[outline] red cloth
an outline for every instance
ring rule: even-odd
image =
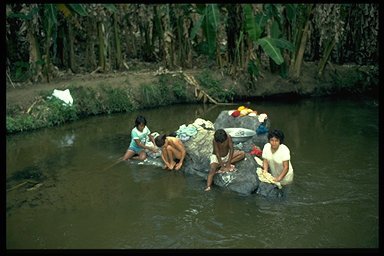
[[[233,117],[238,117],[240,115],[240,111],[236,110],[231,114]]]
[[[251,155],[255,155],[261,157],[262,155],[262,149],[261,151],[258,147],[254,146],[252,151],[250,153]]]

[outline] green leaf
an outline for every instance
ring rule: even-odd
[[[53,4],[48,4],[44,5],[44,15],[43,19],[44,29],[46,33],[47,39],[47,40],[51,40],[52,30],[53,26],[56,26],[57,24],[57,18],[56,20],[57,11],[56,6]]]
[[[261,33],[261,29],[260,28],[257,24],[254,16],[252,10],[251,5],[248,4],[244,6],[244,9],[246,24],[245,23],[246,31],[250,39],[254,42],[256,42],[259,38]]]
[[[117,9],[114,4],[103,4],[103,6],[113,13],[117,11]]]
[[[83,5],[84,4],[68,4],[71,9],[81,16],[87,16],[88,14],[86,10]]]
[[[275,20],[274,20],[271,27],[271,38],[279,38],[281,35],[281,30],[280,30],[278,22]]]
[[[285,39],[281,38],[270,38],[268,39],[272,42],[273,46],[274,44],[277,48],[286,49],[292,52],[296,49],[295,48],[293,44]]]
[[[194,38],[196,35],[199,29],[201,28],[203,20],[204,20],[205,16],[204,14],[194,25],[191,31],[190,37],[191,41],[195,39]]]
[[[39,8],[37,7],[33,7],[31,11],[27,14],[19,13],[12,13],[8,15],[8,18],[19,18],[23,20],[31,20],[36,13],[38,12]]]
[[[269,18],[264,12],[260,12],[255,15],[255,20],[257,24],[260,29],[265,27],[267,22]]]
[[[288,20],[290,24],[294,24],[295,23],[296,13],[296,4],[288,4],[285,6],[286,10],[286,15]]]
[[[219,10],[217,4],[210,4],[206,7],[208,8],[209,19],[209,23],[210,23],[216,31],[217,26],[218,28],[219,20]]]
[[[219,16],[219,12],[217,4],[210,4],[206,6],[206,8],[205,15],[203,23],[203,27],[205,35],[207,40],[209,53],[211,56],[214,55],[216,48],[216,37],[218,25]]]
[[[248,64],[247,70],[249,74],[254,75],[252,76],[258,77],[259,75],[259,69],[256,62],[254,61],[250,61]]]
[[[276,47],[273,43],[273,42],[274,41],[269,38],[264,37],[264,38],[259,39],[257,42],[263,49],[266,54],[278,65],[282,64],[284,62],[280,49]]]

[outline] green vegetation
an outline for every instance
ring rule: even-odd
[[[71,85],[70,89],[74,102],[72,106],[68,106],[60,100],[54,97],[49,96],[45,93],[38,99],[28,113],[22,112],[16,108],[11,109],[7,112],[6,119],[6,127],[7,133],[13,133],[45,127],[50,127],[73,121],[85,116],[94,115],[105,113],[124,112],[135,110],[137,104],[133,99],[132,95],[128,89],[120,88],[113,88],[101,85],[99,90],[95,90],[91,88],[82,87],[78,87]]]
[[[106,72],[136,69],[134,64],[127,67],[130,61],[137,62],[160,63],[168,69],[189,68],[195,65],[198,59],[207,58],[214,67],[220,69],[223,73],[235,76],[247,74],[251,83],[255,85],[265,70],[281,75],[285,78],[299,81],[301,76],[300,72],[303,61],[317,62],[317,74],[321,79],[329,62],[340,65],[347,63],[361,65],[378,64],[379,5],[374,3],[362,4],[357,3],[347,4],[271,4],[267,3],[249,4],[219,4],[215,3],[195,4],[57,4],[36,4],[14,3],[6,5],[6,40],[7,48],[6,70],[8,80],[37,82],[43,80],[50,81],[62,70],[70,70],[74,73],[85,72]]]
[[[129,112],[141,108],[148,108],[175,103],[190,102],[195,101],[192,93],[187,90],[185,81],[178,77],[174,77],[170,75],[161,75],[155,84],[145,84],[141,85],[139,94],[135,95],[130,86],[126,85],[120,87],[114,88],[105,84],[101,83],[95,88],[78,86],[72,84],[68,86],[74,101],[72,106],[67,106],[60,100],[54,97],[50,96],[51,91],[40,92],[40,96],[28,110],[24,110],[17,106],[7,107],[6,120],[6,130],[8,134],[37,129],[45,127],[50,127],[73,121],[90,115],[107,114],[122,112]]]
[[[222,86],[221,86],[219,82],[213,78],[211,72],[207,71],[205,71],[200,74],[197,77],[202,87],[205,88],[207,93],[211,96],[216,99],[220,102],[232,102],[235,95],[235,91],[232,87],[227,89]]]
[[[327,4],[271,4],[267,3],[249,4],[219,4],[215,3],[195,4],[190,3],[182,4],[61,4],[11,3],[6,5],[6,75],[8,84],[23,83],[29,86],[39,82],[52,82],[57,77],[62,77],[67,72],[75,74],[85,73],[92,74],[142,70],[154,64],[170,70],[188,69],[198,67],[206,71],[196,76],[199,86],[186,82],[181,75],[167,73],[160,75],[157,81],[144,83],[137,89],[126,80],[123,87],[113,88],[101,83],[96,89],[73,85],[68,86],[74,99],[73,107],[65,107],[56,99],[47,100],[48,93],[43,93],[30,109],[24,110],[16,106],[6,106],[6,127],[8,133],[59,125],[85,116],[105,113],[126,112],[141,108],[196,101],[194,91],[197,87],[219,102],[233,102],[236,96],[235,88],[216,79],[210,71],[214,70],[236,81],[239,88],[247,92],[256,90],[262,80],[270,74],[278,75],[289,85],[300,84],[303,80],[302,67],[304,62],[312,63],[316,69],[314,76],[320,82],[327,79],[337,87],[336,92],[341,91],[359,93],[365,91],[378,91],[379,31],[379,5],[375,3]],[[357,71],[346,74],[335,72],[332,64],[355,66]],[[329,87],[321,87],[320,83],[315,83],[315,91],[328,93]]]

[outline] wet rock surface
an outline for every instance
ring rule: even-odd
[[[267,133],[263,134],[257,134],[247,141],[242,143],[235,144],[235,149],[243,150],[246,154],[246,158],[235,164],[236,168],[235,172],[219,173],[215,175],[213,181],[215,186],[230,190],[245,195],[249,195],[255,193],[264,196],[273,198],[282,196],[282,190],[275,185],[267,183],[261,182],[258,177],[256,171],[260,165],[255,161],[254,156],[249,153],[256,146],[262,149],[267,141]],[[185,147],[187,152],[182,171],[189,174],[196,175],[206,180],[210,167],[210,157],[213,151],[213,142],[214,133],[216,129],[232,127],[238,127],[256,130],[260,123],[257,117],[249,116],[239,117],[235,118],[229,115],[227,111],[222,111],[219,115],[214,124],[210,125],[198,125],[194,124],[198,131],[196,135],[192,136],[189,140],[184,142]],[[162,160],[157,157],[156,161],[152,160],[146,162],[146,164],[157,163],[153,165],[159,165],[158,160]],[[269,120],[266,120],[266,127],[270,126]]]

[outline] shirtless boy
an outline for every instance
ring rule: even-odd
[[[205,191],[209,191],[213,182],[213,178],[216,173],[226,172],[234,170],[234,165],[231,165],[245,158],[245,151],[234,150],[233,144],[231,136],[226,133],[224,129],[219,129],[214,133],[213,146],[213,152],[210,158],[210,171],[207,178],[207,186]]]
[[[161,156],[165,164],[164,169],[174,170],[178,170],[182,167],[186,152],[185,148],[181,140],[175,137],[167,136],[164,134],[156,137],[155,140],[156,145],[160,148],[162,152]],[[178,163],[175,162],[178,161]]]

